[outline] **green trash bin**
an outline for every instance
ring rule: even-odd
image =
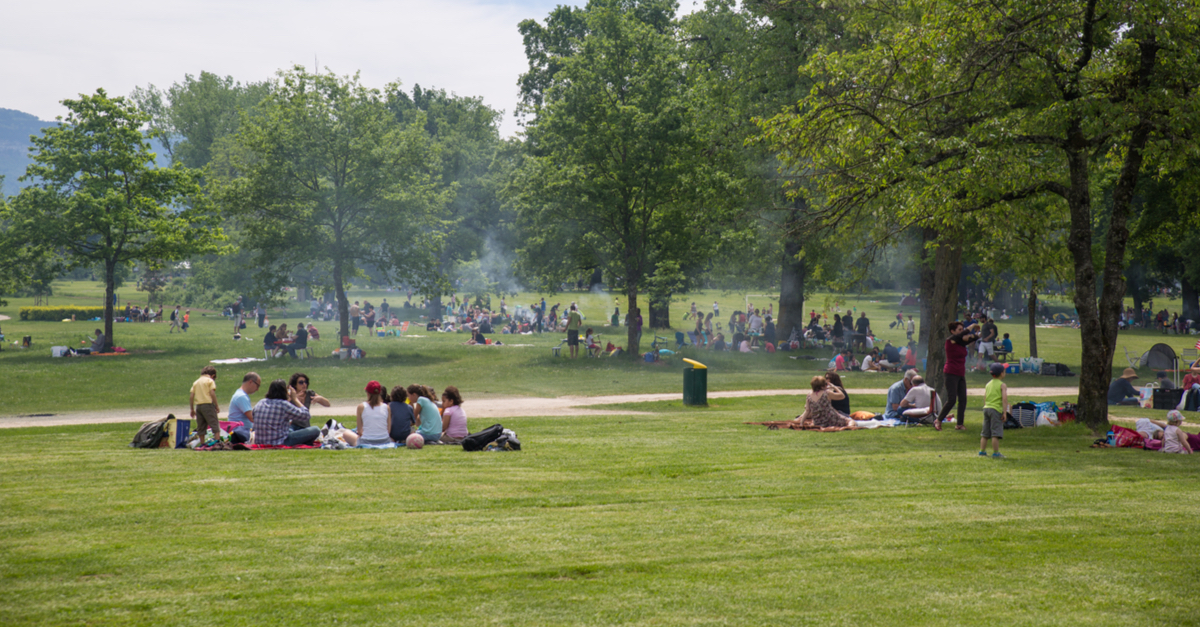
[[[691,359],[683,359],[693,367],[684,370],[683,402],[684,406],[707,406],[707,367]]]

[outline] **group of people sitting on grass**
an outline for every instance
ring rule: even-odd
[[[902,424],[934,424],[942,406],[934,391],[914,369],[906,371],[903,378],[889,387],[885,410],[880,413],[869,411],[851,411],[850,396],[837,372],[830,372],[813,378],[810,383],[812,390],[807,399],[804,412],[794,420],[807,427],[835,430],[864,428]]]
[[[310,377],[304,373],[294,373],[289,380],[279,379],[271,382],[263,399],[253,404],[250,397],[259,391],[263,381],[259,374],[250,371],[230,399],[228,422],[234,424],[234,441],[267,446],[302,446],[336,442],[349,447],[367,448],[422,447],[427,444],[457,444],[469,434],[461,394],[455,386],[446,387],[439,400],[432,387],[418,384],[394,387],[389,393],[378,381],[371,381],[365,386],[366,400],[357,406],[355,428],[349,429],[330,419],[322,428],[311,424],[311,408],[314,404],[329,407],[331,401],[310,389]],[[216,368],[207,365],[191,390],[191,416],[195,423],[196,433],[203,437],[209,431],[220,434],[219,405],[216,400]]]

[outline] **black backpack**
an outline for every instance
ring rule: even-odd
[[[468,435],[462,442],[462,447],[464,451],[478,451],[482,450],[489,444],[494,441],[502,435],[503,429],[502,425],[495,424],[478,432]]]
[[[138,430],[129,446],[135,448],[158,448],[162,440],[167,436],[166,423],[170,420],[176,419],[173,414],[169,414],[166,418],[144,423]]]

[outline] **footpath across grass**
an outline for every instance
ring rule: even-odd
[[[0,625],[207,625],[211,624],[428,625],[868,625],[873,624],[1174,625],[1195,623],[1200,587],[1194,553],[1200,525],[1200,467],[1192,456],[1087,448],[1093,438],[1081,426],[1008,432],[1005,462],[976,458],[978,417],[966,432],[894,429],[829,434],[770,430],[741,423],[772,411],[787,412],[786,399],[722,399],[717,408],[627,416],[507,419],[527,448],[519,453],[465,453],[455,447],[384,451],[279,451],[206,453],[126,449],[136,424],[0,430]]]

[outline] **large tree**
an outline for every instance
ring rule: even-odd
[[[900,217],[900,222],[954,228],[965,213],[999,209],[1021,199],[1046,196],[1066,206],[1071,219],[1066,243],[1073,260],[1075,297],[1082,333],[1079,411],[1082,420],[1097,430],[1107,424],[1106,392],[1110,377],[1122,298],[1130,208],[1137,182],[1150,162],[1167,161],[1191,147],[1197,116],[1200,65],[1194,61],[1200,38],[1196,5],[1172,1],[1120,2],[1113,0],[1013,0],[1006,2],[957,2],[950,0],[874,0],[867,2],[841,2],[852,28],[872,33],[872,44],[854,52],[816,54],[802,71],[818,79],[801,113],[779,116],[770,131],[788,161],[810,161],[836,215],[859,217],[862,206]],[[1101,225],[1097,188],[1111,188],[1111,209]]]
[[[124,97],[109,98],[103,89],[62,103],[70,112],[59,125],[45,129],[41,137],[33,137],[33,160],[22,179],[30,184],[16,198],[4,218],[11,223],[10,238],[59,252],[69,266],[98,265],[103,271],[106,281],[104,328],[108,348],[112,346],[115,281],[119,268],[133,262],[170,262],[215,249],[224,237],[214,214],[209,212],[194,172],[178,163],[169,168],[156,168],[145,128],[150,118]]]
[[[246,245],[252,249],[256,272],[262,284],[286,285],[293,271],[301,270],[325,277],[339,304],[341,334],[349,335],[346,283],[369,266],[388,280],[430,274],[441,242],[430,227],[450,195],[436,184],[440,163],[419,115],[406,125],[397,121],[379,90],[361,86],[358,77],[339,77],[330,73],[314,74],[299,67],[281,73],[270,94],[246,117],[214,162],[214,191],[224,209],[238,224]]]

